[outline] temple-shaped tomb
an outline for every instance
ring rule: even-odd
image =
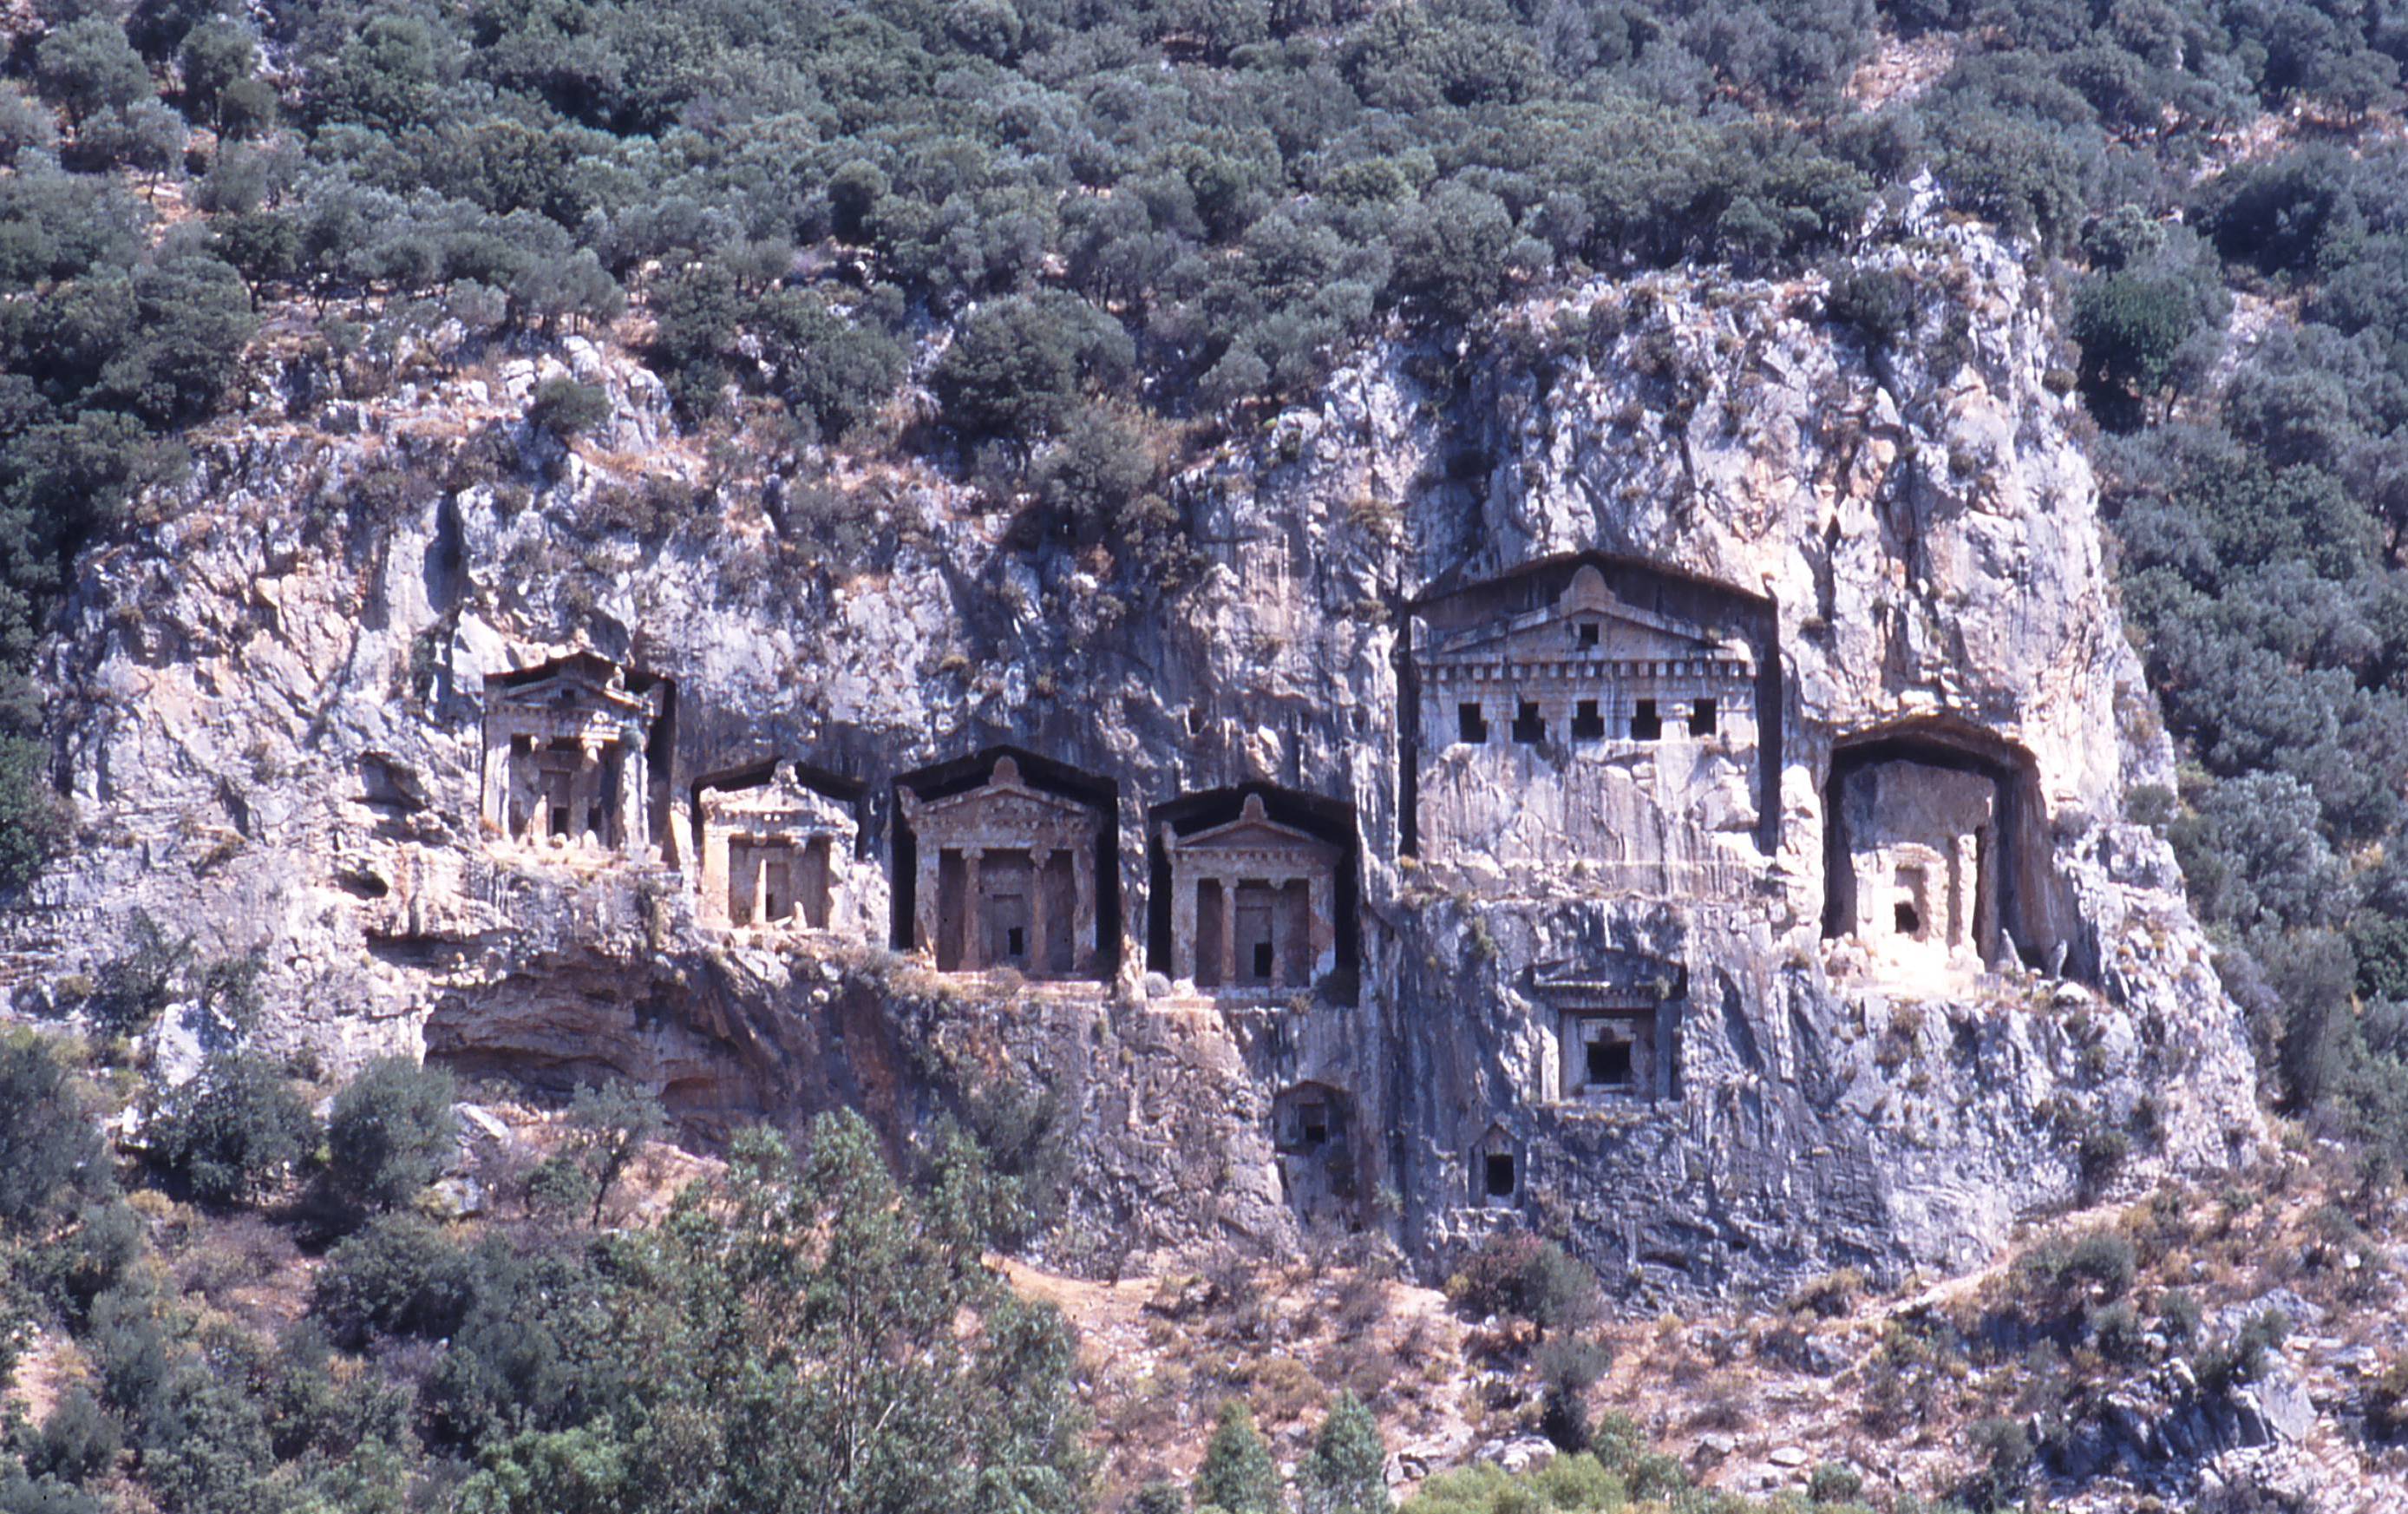
[[[2083,935],[2076,908],[2050,866],[2041,798],[2028,757],[1985,732],[1954,723],[1927,722],[1845,739],[1835,744],[1827,797],[1825,935],[1852,938],[1866,948],[1875,967],[1913,978],[1983,969],[2018,956],[2028,963],[2088,972],[2088,953],[2069,964],[2066,958]]]
[[[653,790],[666,786],[671,688],[667,681],[633,674],[597,655],[579,654],[519,672],[491,675],[486,679],[481,813],[488,829],[509,841],[539,847],[598,849],[645,860],[656,857],[664,805]]]
[[[1336,970],[1353,944],[1340,905],[1352,910],[1353,869],[1351,812],[1337,804],[1251,787],[1233,795],[1197,796],[1154,809],[1157,923],[1167,925],[1168,959],[1156,967],[1203,990],[1227,996],[1282,999],[1307,989]]]
[[[1426,597],[1415,606],[1410,665],[1419,704],[1409,733],[1410,849],[1428,862],[1469,865],[1507,874],[1518,868],[1553,869],[1577,858],[1600,866],[1608,886],[1688,896],[1746,889],[1771,844],[1764,775],[1778,754],[1758,754],[1760,704],[1768,729],[1778,728],[1778,664],[1770,655],[1770,605],[1736,592],[1607,558],[1578,558],[1540,565],[1501,579]]]
[[[817,774],[808,778],[792,762],[778,762],[696,786],[702,865],[701,894],[705,920],[735,929],[795,927],[824,931],[849,915],[858,828],[855,809],[862,787]]]
[[[910,948],[928,953],[942,973],[1008,968],[1039,978],[1093,977],[1108,972],[1113,963],[1100,926],[1110,914],[1099,907],[1099,873],[1115,830],[1109,798],[1024,774],[1021,757],[1006,754],[979,758],[966,775],[958,763],[897,781],[903,828],[897,845],[896,914],[907,924]]]
[[[1678,1048],[1686,974],[1682,965],[1634,953],[1609,951],[1581,960],[1544,964],[1532,972],[1531,991],[1555,1033],[1554,1098],[1558,1103],[1579,1105],[1649,1103],[1678,1097]]]

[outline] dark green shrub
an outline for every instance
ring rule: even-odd
[[[1997,1509],[2020,1507],[2036,1456],[2028,1431],[2021,1421],[2001,1418],[1989,1418],[1977,1422],[1968,1434],[1968,1451],[1980,1467],[1967,1483],[1966,1496],[1977,1508]]]
[[[1595,1319],[1602,1307],[1595,1274],[1554,1242],[1517,1232],[1490,1236],[1448,1282],[1447,1292],[1457,1306],[1476,1316],[1511,1314],[1529,1319],[1546,1333],[1577,1330]]]
[[[449,1072],[423,1066],[412,1058],[394,1056],[373,1060],[337,1096],[327,1127],[328,1176],[335,1194],[345,1203],[366,1210],[385,1210],[405,1204],[434,1181],[455,1153],[454,1086]]]
[[[1847,1504],[1856,1501],[1864,1490],[1864,1478],[1853,1468],[1841,1464],[1825,1463],[1815,1466],[1808,1480],[1807,1494],[1810,1501],[1817,1505]]]
[[[50,1229],[77,1198],[108,1192],[114,1186],[97,1131],[70,1074],[49,1042],[28,1032],[0,1033],[0,1233],[38,1235]]]
[[[578,437],[609,421],[612,410],[607,390],[562,375],[540,382],[533,396],[528,411],[528,422],[538,428],[564,439]]]
[[[1255,1428],[1251,1412],[1241,1400],[1225,1402],[1190,1491],[1198,1508],[1208,1506],[1225,1510],[1226,1514],[1278,1514],[1282,1505],[1280,1475],[1269,1449]]]
[[[161,1168],[186,1185],[194,1197],[207,1204],[226,1204],[256,1201],[277,1190],[315,1153],[320,1130],[308,1105],[273,1063],[244,1052],[209,1056],[194,1078],[171,1092],[150,1130],[154,1159]]]
[[[455,1332],[474,1296],[475,1270],[471,1258],[428,1221],[412,1214],[380,1216],[332,1248],[315,1280],[311,1309],[337,1342],[357,1349],[374,1334],[441,1337]]]
[[[38,1434],[25,1457],[26,1469],[36,1477],[54,1477],[63,1482],[81,1484],[112,1467],[123,1445],[122,1428],[86,1389],[77,1385],[61,1397],[42,1421]]]

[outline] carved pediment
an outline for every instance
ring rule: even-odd
[[[1595,567],[1584,567],[1555,603],[1499,623],[1469,628],[1436,641],[1424,655],[1425,664],[1436,668],[1469,664],[1587,661],[1609,662],[1662,662],[1709,660],[1752,664],[1753,655],[1743,641],[1719,638],[1698,625],[1627,604],[1615,597]]]
[[[535,677],[497,675],[487,678],[487,699],[492,709],[551,714],[587,713],[614,713],[630,717],[648,717],[656,712],[651,693],[633,693],[626,687],[626,670],[597,656],[582,655],[545,665]]]
[[[1091,833],[1101,823],[1097,810],[1079,800],[1028,786],[1021,778],[1017,763],[1010,757],[998,757],[986,786],[924,801],[906,792],[903,800],[906,815],[915,829],[929,837],[977,832],[1002,835],[1057,835],[1069,826]]]
[[[1530,972],[1530,987],[1535,993],[1555,1002],[1578,1000],[1595,1002],[1649,1004],[1684,995],[1686,968],[1677,962],[1640,953],[1611,949],[1538,964]]]
[[[1327,866],[1335,867],[1339,848],[1308,831],[1269,820],[1260,795],[1248,794],[1239,819],[1180,837],[1173,834],[1165,839],[1173,853],[1198,857],[1217,855],[1277,853],[1306,857]]]

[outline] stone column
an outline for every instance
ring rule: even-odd
[[[1174,850],[1175,839],[1166,825],[1163,841],[1166,849],[1171,856],[1172,961],[1170,965],[1172,980],[1193,980],[1196,972],[1197,882]]]
[[[704,833],[699,839],[701,874],[699,884],[706,914],[715,913],[724,921],[732,922],[730,887],[731,865],[728,828],[723,824],[714,824],[706,817]]]
[[[942,848],[923,839],[916,854],[914,913],[915,948],[928,953],[933,967],[939,953],[940,883]]]
[[[630,858],[642,858],[651,856],[652,829],[649,809],[649,788],[644,749],[639,729],[630,728],[618,743],[620,755],[619,793],[610,797],[615,805],[620,834],[620,849]]]
[[[752,839],[752,871],[751,881],[752,923],[757,926],[769,924],[767,880],[768,875],[769,856],[775,840],[755,835]]]
[[[1072,925],[1072,959],[1074,974],[1091,973],[1096,964],[1096,941],[1097,933],[1097,901],[1093,838],[1082,837],[1072,852],[1075,902]]]
[[[964,867],[964,940],[960,968],[967,972],[981,970],[984,965],[983,927],[986,923],[982,896],[982,847],[963,848]]]
[[[1030,977],[1042,977],[1050,974],[1052,968],[1047,930],[1046,867],[1053,854],[1049,848],[1032,847],[1029,853],[1030,868],[1027,957]]]
[[[1211,944],[1220,963],[1219,984],[1226,988],[1238,983],[1235,966],[1235,921],[1237,914],[1237,885],[1234,875],[1218,878],[1223,901],[1218,923],[1218,940]]]
[[[1328,872],[1316,868],[1307,873],[1308,887],[1310,977],[1316,978],[1335,966],[1334,951],[1338,927],[1334,912],[1334,878]]]
[[[569,787],[568,840],[572,845],[581,845],[592,833],[587,824],[591,812],[601,800],[600,745],[592,738],[580,738],[578,761]],[[608,838],[596,836],[595,840],[598,844]]]
[[[481,815],[499,832],[508,834],[510,762],[510,742],[506,724],[488,714],[484,726]]]

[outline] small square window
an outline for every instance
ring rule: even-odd
[[[1717,703],[1713,698],[1701,698],[1693,702],[1688,723],[1689,733],[1694,736],[1711,736],[1717,732]]]
[[[1599,703],[1597,699],[1584,699],[1577,702],[1571,727],[1572,735],[1577,740],[1600,740],[1605,734],[1605,727],[1600,714]]]
[[[1491,1198],[1511,1198],[1516,1191],[1515,1160],[1511,1153],[1490,1153],[1485,1156],[1484,1175],[1485,1194]]]
[[[1597,648],[1600,642],[1600,627],[1597,622],[1579,622],[1573,626],[1573,640],[1576,647],[1583,650],[1592,650]]]
[[[1662,724],[1656,699],[1642,699],[1636,701],[1630,728],[1631,739],[1639,741],[1652,742],[1661,739]]]
[[[1466,701],[1458,704],[1458,725],[1459,740],[1466,744],[1484,744],[1488,739],[1488,729],[1482,708],[1477,702]]]
[[[1545,721],[1536,701],[1519,701],[1517,715],[1512,727],[1513,741],[1526,744],[1536,744],[1545,739]]]

